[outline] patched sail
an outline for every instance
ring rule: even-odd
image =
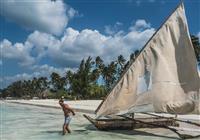
[[[122,114],[130,112],[147,112],[145,111],[157,112],[174,113],[176,114],[199,113],[200,107],[200,80],[197,69],[197,64],[193,47],[191,42],[186,19],[183,3],[181,3],[177,8],[160,28],[147,43],[142,51],[135,61],[133,62],[125,73],[96,111],[97,117],[108,115],[118,114]]]

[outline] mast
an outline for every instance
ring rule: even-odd
[[[161,25],[157,30],[146,43],[139,53],[135,59],[136,61],[138,58],[143,52],[149,43],[154,37],[158,32],[164,25],[166,22],[172,15],[180,6],[184,6],[183,2],[184,1],[180,0],[180,3],[178,5],[171,13],[164,21]],[[113,85],[111,89],[106,96],[100,104],[95,111],[95,113],[97,113],[99,109],[100,109],[104,102],[110,94],[112,91],[121,80],[128,71],[129,69],[135,61],[131,61],[131,62],[128,67],[122,74],[118,81]]]

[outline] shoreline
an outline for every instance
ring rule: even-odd
[[[73,100],[71,101],[65,101],[69,106],[77,112],[83,113],[94,114],[97,107],[98,107],[102,100],[79,100],[73,101]],[[35,106],[39,107],[52,108],[57,109],[61,109],[61,108],[58,103],[58,100],[54,99],[43,99],[39,100],[0,100],[6,103],[18,104],[25,105]],[[200,114],[189,114],[185,115],[178,115],[178,119],[188,120],[192,120],[197,122],[200,123]],[[154,113],[161,116],[170,117],[174,117],[175,115],[163,113],[158,113],[160,114]],[[135,113],[139,116],[146,116],[146,115],[139,113]]]
[[[16,104],[27,105],[41,107],[50,108],[57,109],[61,109],[61,107],[52,106],[44,105],[31,104],[27,103],[14,102],[10,102],[8,103]],[[79,112],[83,113],[94,114],[94,111],[91,110],[81,109],[74,108],[72,107],[73,110],[75,110],[75,112]]]
[[[96,107],[97,108],[101,101],[102,100],[78,100],[76,101],[65,101],[71,108],[77,112],[92,114],[96,113],[95,112]],[[42,100],[2,100],[3,102],[8,103],[16,104],[27,105],[40,107],[51,108],[57,109],[61,109],[61,108],[58,103],[58,100],[52,99],[46,99]]]
[[[77,111],[77,114],[73,120],[74,120],[76,124],[77,124],[83,123],[84,126],[82,127],[87,127],[86,125],[92,124],[82,116],[82,113],[89,113],[90,116],[94,118],[95,118],[94,114],[94,111],[101,101],[102,100],[80,100],[78,101],[66,101],[71,107]],[[60,124],[63,122],[59,120],[61,120],[63,116],[61,109],[61,108],[58,103],[58,100],[50,100],[46,99],[48,100],[0,100],[0,104],[11,104],[15,106],[19,105],[30,106],[30,109],[35,106],[43,108],[50,108],[58,109],[60,110],[58,115],[57,117],[57,121],[58,119]],[[199,127],[194,126],[192,125],[179,122],[180,126],[178,127],[174,127],[174,129],[176,129],[181,132],[188,134],[194,135],[195,136],[199,134],[200,132]],[[159,128],[157,129],[150,129],[146,128],[148,129],[140,129],[140,133],[139,131],[138,134],[143,133],[150,133],[162,135],[168,135],[173,136],[176,138],[177,136],[173,133],[170,132],[170,131]],[[200,115],[181,115],[177,117],[183,117],[189,119],[193,119],[197,120],[198,117],[200,117]],[[37,119],[37,117],[33,117],[35,118],[35,120],[39,120],[41,121],[41,119],[46,120],[45,115],[44,113],[44,116],[42,115]],[[51,113],[50,114],[51,115],[55,115],[51,112],[57,112],[57,110],[54,110],[47,109],[47,113],[50,110]],[[137,112],[137,117],[142,117],[146,116],[146,115],[138,113]],[[169,114],[159,114],[162,115],[170,117]],[[38,110],[33,108],[33,111]],[[49,126],[47,127],[52,126],[52,122]],[[200,120],[200,118],[198,121],[199,124]],[[23,120],[20,121],[24,122]],[[12,114],[12,112],[9,113]],[[49,122],[50,121],[46,122],[49,123]],[[33,118],[28,118],[31,119]]]

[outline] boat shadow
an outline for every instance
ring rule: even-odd
[[[172,136],[160,135],[149,132],[148,132],[141,130],[110,130],[106,131],[105,129],[105,132],[109,132],[114,133],[126,135],[131,135],[135,136],[133,135],[149,136],[161,138],[165,138],[177,140],[181,140],[178,136],[176,137],[177,136]],[[92,125],[88,125],[84,128],[87,130],[94,131],[100,131],[104,132],[102,130],[98,130],[97,128]]]
[[[153,133],[140,130],[111,130],[113,131],[108,131],[110,132],[127,135],[137,135],[146,136],[150,136],[162,138],[165,138],[177,140],[182,140],[180,138],[173,136],[175,137],[171,136],[168,136],[155,134]]]

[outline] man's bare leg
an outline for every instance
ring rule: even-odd
[[[69,129],[69,125],[65,125],[67,126],[65,127],[69,134],[70,132],[71,134],[71,130]]]
[[[63,127],[63,135],[64,135],[67,133],[65,132],[69,130],[66,130],[66,126],[68,125],[64,124]]]

